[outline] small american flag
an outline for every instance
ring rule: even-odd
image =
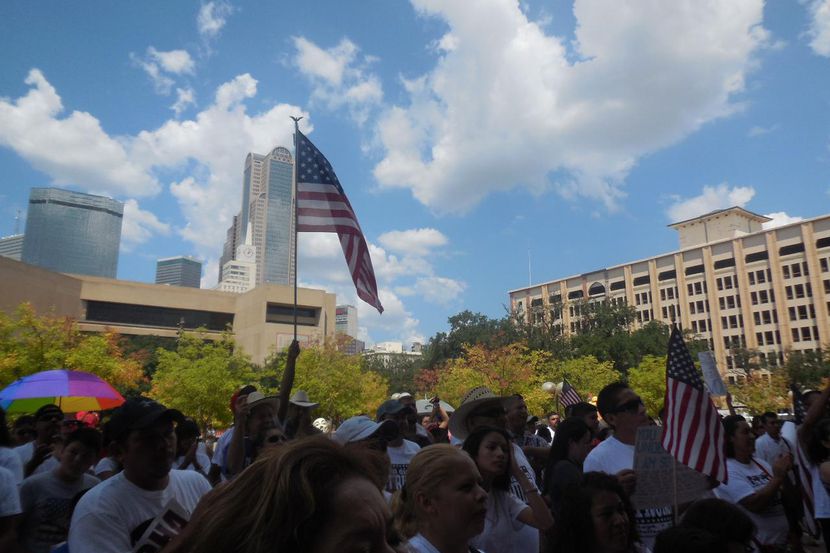
[[[724,445],[724,433],[720,416],[704,388],[703,381],[694,364],[678,328],[674,327],[671,333],[667,358],[667,384],[665,404],[666,413],[662,439],[662,446],[681,463],[701,473],[712,477],[721,482],[727,482],[727,472]]]
[[[573,387],[567,380],[568,379],[563,379],[562,388],[560,395],[561,402],[565,408],[567,407],[583,401],[577,392]]]
[[[307,137],[297,130],[296,135],[297,161],[297,232],[320,232],[337,233],[358,295],[361,299],[374,307],[382,314],[383,308],[379,298],[375,276],[367,244],[355,214],[329,162]]]

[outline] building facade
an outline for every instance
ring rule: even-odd
[[[244,293],[254,288],[256,284],[256,249],[251,243],[251,233],[248,231],[245,243],[237,247],[234,258],[226,262],[221,269],[222,279],[216,289],[229,292],[238,293]]]
[[[53,188],[31,188],[23,244],[22,261],[57,272],[97,276],[112,278],[116,277],[123,215],[123,204],[110,198]]]
[[[662,255],[509,291],[510,308],[527,322],[548,321],[554,330],[568,335],[579,331],[580,311],[585,302],[600,301],[623,302],[635,308],[639,327],[654,319],[668,324],[674,321],[708,342],[722,373],[733,379],[732,371],[738,369],[736,349],[758,351],[758,360],[771,366],[781,365],[789,351],[813,351],[830,343],[830,215],[815,218],[767,230],[762,227],[767,218],[739,208],[730,208],[671,225],[679,234],[682,249]]]
[[[239,243],[240,234],[238,227],[240,215],[233,215],[232,223],[226,233],[226,240],[223,246],[223,250],[219,260],[218,283],[222,281],[224,276],[223,273],[224,267],[227,262],[234,260],[235,253]]]
[[[352,338],[356,338],[358,334],[358,315],[356,307],[351,305],[338,305],[336,309],[336,333],[348,336]]]
[[[227,253],[236,251],[237,245],[248,241],[247,234],[252,233],[250,242],[256,249],[256,284],[270,283],[287,285],[293,283],[294,257],[293,230],[293,159],[289,150],[283,147],[276,147],[266,156],[250,152],[246,159],[243,173],[242,202],[241,210],[228,232],[223,250],[222,267],[228,262]]]
[[[202,263],[196,259],[189,256],[179,256],[175,257],[167,258],[157,260],[155,283],[162,284],[195,288],[200,288],[201,284],[202,267]]]
[[[24,236],[23,234],[15,234],[4,237],[0,237],[0,256],[7,257],[19,261],[22,259],[22,255]]]
[[[206,339],[219,339],[224,331],[231,329],[238,346],[260,365],[271,352],[287,347],[293,338],[293,288],[288,286],[264,285],[240,294],[211,290],[133,282],[89,276],[60,274],[0,256],[0,282],[5,283],[0,299],[0,311],[11,313],[23,302],[29,302],[38,313],[49,313],[74,319],[82,332],[102,332],[113,331],[123,335],[151,335],[175,338],[180,328],[191,330],[202,328]],[[336,297],[322,290],[299,288],[298,293],[298,340],[302,343],[322,343],[334,338],[334,316]]]

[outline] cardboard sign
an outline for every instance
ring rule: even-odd
[[[635,508],[644,509],[668,506],[685,503],[699,498],[708,488],[708,481],[705,476],[676,461],[661,445],[662,428],[657,425],[638,428],[636,441],[633,467],[637,477],[636,489],[631,499]],[[675,500],[675,488],[678,495]]]
[[[186,510],[177,502],[175,498],[171,499],[162,511],[152,522],[143,534],[133,549],[133,553],[155,553],[162,550],[166,544],[179,534],[188,523],[189,517]]]
[[[698,353],[704,380],[710,392],[710,395],[717,396],[726,396],[728,392],[726,387],[717,368],[713,352],[708,351]]]

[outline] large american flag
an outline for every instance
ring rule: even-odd
[[[577,392],[573,387],[567,380],[568,379],[563,379],[562,387],[560,395],[561,403],[566,407],[570,406],[583,401]]]
[[[373,306],[382,314],[383,308],[379,298],[375,276],[367,244],[355,214],[336,175],[327,159],[300,130],[296,130],[297,171],[297,232],[322,232],[337,233],[358,295],[364,301]]]
[[[727,482],[727,472],[724,445],[724,432],[720,416],[704,387],[703,381],[695,366],[678,328],[674,327],[671,333],[667,358],[665,413],[662,441],[662,446],[680,462],[701,473],[712,477],[721,482]]]

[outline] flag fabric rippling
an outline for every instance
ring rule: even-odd
[[[297,203],[297,232],[316,232],[337,233],[358,295],[361,299],[374,307],[382,314],[383,308],[379,298],[375,276],[367,244],[356,216],[344,191],[329,162],[307,137],[297,130],[296,135],[297,165],[296,169]]]
[[[721,482],[727,482],[727,472],[724,445],[724,433],[721,419],[716,408],[704,387],[703,381],[695,366],[678,328],[674,327],[671,334],[667,358],[665,413],[662,441],[662,446],[680,462],[701,473],[712,477]]]
[[[567,380],[568,379],[563,379],[562,388],[560,395],[561,403],[566,407],[579,403],[583,401],[575,389]]]

